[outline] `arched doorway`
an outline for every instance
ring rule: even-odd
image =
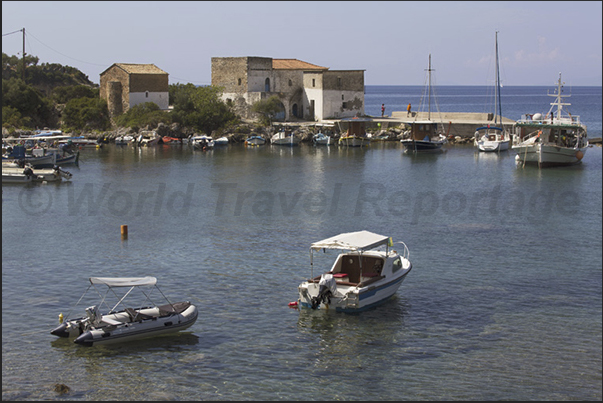
[[[270,79],[268,78],[266,78],[265,83],[265,90],[263,91],[267,92],[270,92]]]

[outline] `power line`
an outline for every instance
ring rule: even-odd
[[[47,45],[41,41],[33,35],[32,35],[28,30],[27,35],[35,39],[40,43],[55,52],[63,56],[76,61],[87,64],[98,66],[106,66],[106,64],[102,64],[92,63],[73,58],[58,51]]]

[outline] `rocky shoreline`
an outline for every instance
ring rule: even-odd
[[[79,136],[89,139],[96,139],[105,142],[114,142],[116,137],[128,135],[135,137],[155,133],[162,137],[187,138],[200,134],[189,128],[184,128],[176,123],[169,125],[161,123],[155,128],[147,127],[137,130],[130,128],[118,128],[112,131],[98,132],[69,132],[63,133],[74,137]],[[225,131],[212,133],[212,137],[216,138],[224,136],[228,138],[231,143],[243,143],[250,135],[257,135],[268,139],[277,131],[275,127],[265,127],[252,122],[244,122]],[[398,141],[409,137],[406,125],[402,124],[382,130],[378,127],[367,130],[374,138],[383,141]],[[287,124],[300,138],[302,142],[312,142],[312,137],[318,130],[314,123]],[[13,137],[26,137],[37,133],[33,130],[16,130],[10,134],[4,127],[2,133],[2,138]],[[449,142],[453,144],[473,144],[473,137],[466,137],[458,136],[449,136]],[[600,147],[602,143],[602,137],[589,138],[589,143]],[[335,138],[339,137],[338,129],[334,131]]]

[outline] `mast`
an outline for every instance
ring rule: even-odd
[[[431,70],[432,72],[431,65],[431,54],[429,54],[428,75],[429,73],[428,90],[428,120],[432,120],[430,118],[431,95]]]
[[[498,119],[497,112],[501,119],[502,124],[502,111],[501,104],[500,81],[499,64],[498,47],[498,43],[497,38],[498,30],[495,33],[495,49],[496,71],[496,76],[495,99],[495,113],[494,120],[495,126],[497,123],[497,117]]]
[[[550,116],[552,112],[554,107],[557,106],[557,119],[561,118],[562,109],[564,105],[567,106],[572,105],[569,103],[563,103],[562,100],[563,97],[569,97],[572,95],[561,95],[562,89],[564,84],[561,80],[561,73],[560,71],[558,80],[557,85],[556,93],[552,94],[546,94],[550,96],[556,97],[555,102],[550,103],[551,107],[547,115]]]

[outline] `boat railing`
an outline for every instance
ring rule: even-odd
[[[394,243],[396,243],[403,245],[403,249],[402,253],[400,253],[404,258],[408,260],[409,258],[410,253],[408,248],[406,244],[405,243],[401,241],[398,241]]]
[[[579,126],[581,125],[580,116],[571,115],[559,117],[554,116],[552,120],[551,120],[550,116],[540,115],[543,117],[534,119],[534,116],[541,114],[524,114],[516,123],[525,124],[543,124],[541,125],[549,124],[553,124],[574,125]]]

